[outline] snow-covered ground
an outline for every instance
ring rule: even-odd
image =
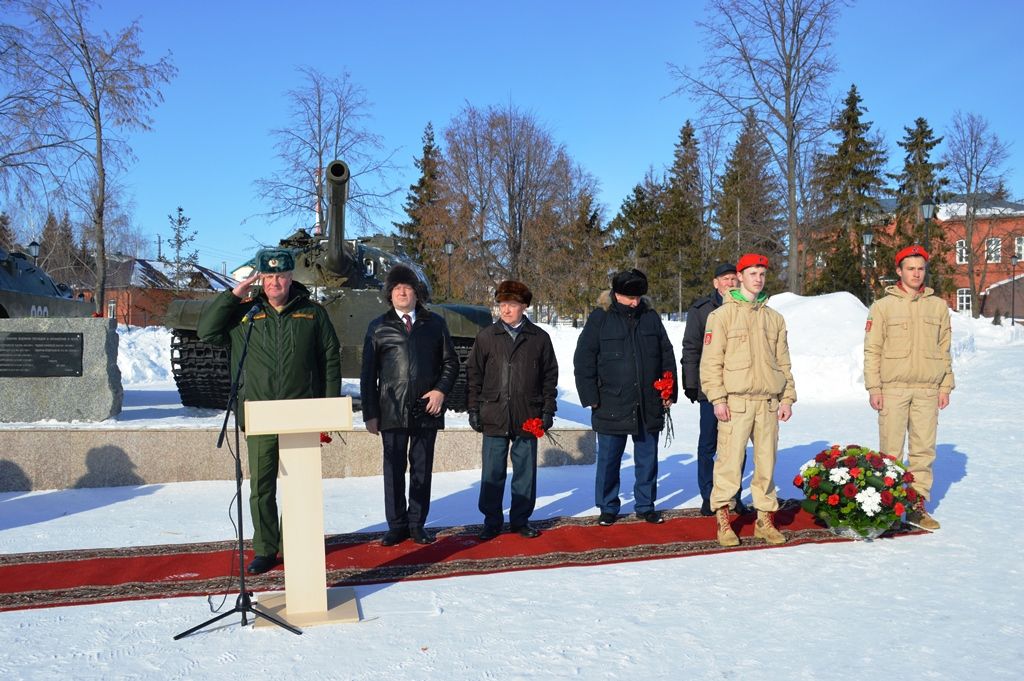
[[[189,598],[0,613],[0,673],[11,679],[231,678],[418,679],[800,679],[884,677],[1018,679],[1024,666],[1023,583],[1020,564],[1022,502],[1020,389],[1024,384],[1024,331],[953,315],[954,361],[958,387],[940,419],[933,510],[943,529],[933,534],[886,541],[808,546],[586,568],[568,568],[358,587],[363,623],[309,628],[299,637],[277,629],[241,629],[236,616],[178,643],[171,636],[210,617],[207,598]],[[202,482],[151,486],[0,494],[0,553],[228,539],[233,535],[228,513],[234,483]],[[807,299],[784,293],[771,301],[787,318],[799,399],[790,422],[782,425],[776,480],[784,497],[799,494],[789,481],[801,463],[831,442],[877,444],[876,420],[867,403],[860,373],[864,306],[845,293]],[[220,422],[216,412],[194,412],[176,405],[168,371],[166,331],[143,329],[122,332],[120,364],[126,387],[126,410],[114,423],[125,428]],[[673,408],[676,439],[660,453],[659,508],[696,507],[697,408],[685,401]],[[329,533],[384,528],[380,477],[325,480],[325,523]],[[593,515],[593,466],[540,469],[537,517]],[[477,471],[435,475],[431,525],[480,522],[476,507]],[[559,418],[588,423],[573,387],[571,361],[577,330],[551,329],[561,366]],[[631,461],[624,462],[625,513],[631,510]],[[669,323],[670,336],[679,349],[683,324]],[[450,427],[464,427],[464,416],[449,417]],[[47,424],[57,429],[86,425]]]

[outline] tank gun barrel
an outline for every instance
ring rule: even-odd
[[[328,164],[325,174],[328,192],[328,245],[326,263],[328,269],[340,275],[347,274],[353,264],[353,257],[347,254],[344,249],[345,229],[345,207],[348,197],[348,186],[350,178],[349,166],[341,160],[335,160]]]

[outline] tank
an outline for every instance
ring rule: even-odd
[[[415,271],[419,279],[431,290],[421,267],[405,254],[394,237],[381,235],[357,239],[345,239],[345,207],[350,176],[348,166],[342,161],[332,161],[326,171],[329,200],[327,234],[314,236],[302,228],[279,242],[280,246],[289,249],[295,257],[294,280],[303,284],[311,291],[313,299],[322,304],[327,311],[341,344],[341,371],[344,378],[358,378],[361,369],[363,341],[369,322],[389,309],[382,292],[387,273],[395,264],[404,264]],[[196,300],[174,300],[168,307],[165,324],[172,331],[171,352],[172,370],[183,406],[225,408],[230,388],[230,361],[228,349],[203,343],[196,335],[198,321],[209,298]],[[456,303],[432,304],[428,296],[427,307],[445,318],[460,360],[460,374],[452,393],[447,396],[447,407],[455,411],[466,411],[466,358],[478,332],[492,322],[490,308]]]
[[[0,247],[0,318],[43,317],[90,317],[94,309],[93,303],[75,299],[72,290],[65,285],[57,283],[42,269],[33,264],[25,254],[18,252],[10,252]]]

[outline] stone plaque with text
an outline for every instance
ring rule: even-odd
[[[0,334],[0,377],[8,378],[29,377],[81,377],[83,370],[83,333],[10,332]]]

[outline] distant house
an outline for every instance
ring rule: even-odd
[[[169,266],[154,260],[114,256],[108,260],[105,316],[116,318],[119,323],[137,326],[161,326],[170,300],[185,298],[192,299],[207,297],[216,292],[232,288],[239,283],[229,276],[201,266],[195,268],[186,286],[179,290],[173,285]],[[92,291],[85,291],[85,298],[92,298]]]

